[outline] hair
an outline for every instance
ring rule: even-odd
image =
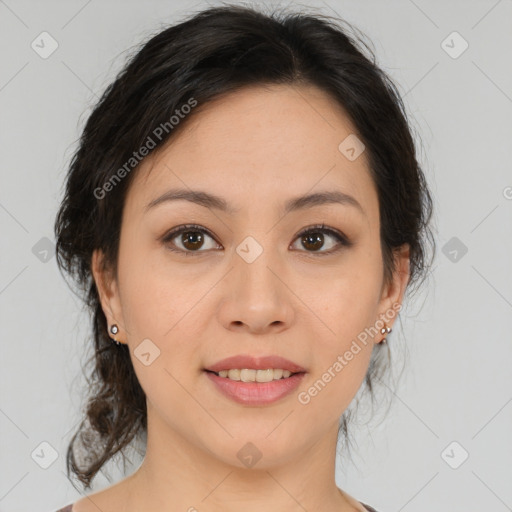
[[[102,95],[87,120],[67,172],[64,195],[55,222],[57,264],[61,272],[71,277],[92,316],[93,366],[88,383],[89,394],[84,417],[69,443],[66,460],[68,479],[72,471],[85,488],[90,488],[92,479],[111,458],[123,453],[133,440],[147,434],[146,398],[135,374],[127,345],[116,345],[111,340],[91,268],[92,251],[100,249],[104,256],[104,269],[116,270],[122,214],[126,193],[137,170],[133,155],[151,139],[157,151],[182,129],[207,103],[248,86],[280,84],[291,86],[317,86],[345,109],[365,146],[371,175],[378,191],[381,243],[385,281],[390,280],[394,269],[393,253],[406,243],[410,250],[410,277],[407,290],[423,281],[429,268],[427,244],[435,245],[429,223],[432,213],[432,201],[424,175],[418,163],[406,112],[400,94],[390,78],[377,66],[374,54],[357,30],[345,21],[325,15],[288,12],[266,14],[251,7],[225,5],[200,11],[181,22],[165,28],[142,44]],[[375,347],[364,384],[373,396],[374,379],[386,373],[389,366],[383,358],[380,344]],[[200,105],[171,129],[168,120],[192,99]],[[341,418],[339,433],[348,439],[348,414]],[[84,448],[82,458],[75,455],[80,447]],[[127,161],[134,170],[126,170]]]

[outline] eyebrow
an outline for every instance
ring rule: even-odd
[[[235,209],[228,204],[226,200],[222,198],[203,191],[199,191],[182,189],[172,189],[159,196],[146,205],[145,212],[165,202],[184,200],[203,206],[210,209],[215,209],[232,215],[238,213],[240,209]],[[367,214],[359,202],[351,195],[338,191],[323,191],[321,192],[301,196],[288,200],[284,206],[284,214],[304,209],[327,204],[338,204],[350,206],[355,208],[365,215]]]

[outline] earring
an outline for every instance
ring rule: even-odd
[[[118,333],[119,331],[117,324],[113,324],[110,328],[110,333],[114,335]],[[117,339],[113,338],[113,342],[114,340],[116,344],[119,345],[120,343]]]
[[[392,330],[392,328],[388,327],[386,323],[385,325],[386,326],[382,328],[380,332],[385,335],[390,333]],[[381,343],[386,343],[386,337],[384,337],[381,341]]]

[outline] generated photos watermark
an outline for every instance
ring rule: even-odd
[[[181,120],[185,118],[198,103],[193,97],[190,97],[185,104],[175,110],[173,115],[171,115],[168,121],[161,123],[155,128],[138,150],[133,152],[131,157],[100,187],[94,188],[94,196],[100,200],[104,198],[108,192],[112,191],[118,183],[119,183],[149,154],[151,150],[155,148],[157,144],[179,124]]]
[[[392,320],[402,308],[402,304],[396,303],[391,308],[387,310],[382,318],[376,321],[374,325],[366,328],[361,332],[357,336],[352,342],[350,348],[346,350],[343,354],[338,355],[335,361],[322,375],[317,381],[305,391],[301,391],[297,397],[300,404],[305,405],[309,404],[312,398],[318,395],[327,385],[330,382],[353,360],[355,356],[361,352],[362,346],[366,346],[371,338],[378,334],[388,321]]]

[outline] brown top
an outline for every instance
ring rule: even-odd
[[[55,512],[72,512],[72,508],[73,504],[71,504],[67,506],[63,508],[62,508]],[[375,509],[370,506],[363,503],[360,503],[370,512],[377,512]]]

